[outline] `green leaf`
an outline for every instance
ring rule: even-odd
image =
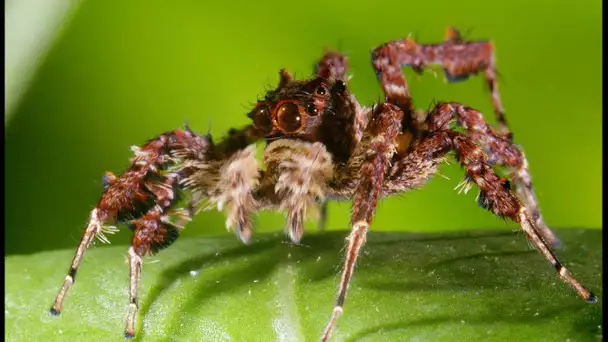
[[[601,304],[587,304],[562,282],[540,254],[530,248],[522,234],[504,231],[453,234],[370,233],[347,297],[344,314],[339,321],[333,341],[601,341]],[[183,239],[157,255],[145,259],[140,290],[140,310],[136,340],[156,341],[317,341],[331,311],[342,262],[345,231],[307,235],[300,246],[287,243],[281,234],[257,236],[251,246],[244,246],[231,236],[200,239]],[[92,249],[87,253],[76,282],[67,297],[62,315],[55,318],[48,313],[53,298],[60,286],[72,256],[73,250],[54,251],[25,256],[6,256],[5,337],[8,341],[121,341],[127,306],[128,274],[125,245]],[[565,246],[557,252],[570,271],[601,298],[601,230],[558,230]]]

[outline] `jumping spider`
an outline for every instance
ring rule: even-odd
[[[340,315],[359,252],[364,243],[379,199],[423,186],[451,151],[467,173],[460,186],[466,191],[475,183],[479,188],[478,205],[496,215],[518,223],[528,239],[555,268],[560,278],[571,286],[586,302],[596,302],[598,298],[578,282],[558,260],[550,248],[560,242],[542,220],[532,185],[525,156],[514,143],[506,122],[497,87],[493,44],[487,41],[464,41],[456,29],[448,28],[445,42],[438,44],[419,44],[408,38],[383,44],[372,52],[372,62],[386,99],[370,108],[361,106],[346,88],[347,59],[338,52],[326,51],[316,66],[316,74],[312,79],[296,80],[284,69],[280,71],[280,83],[265,95],[248,115],[254,122],[239,130],[232,130],[222,142],[215,145],[209,135],[199,136],[188,128],[165,133],[134,149],[131,167],[118,178],[109,172],[103,177],[104,193],[92,213],[62,287],[51,308],[52,314],[59,314],[85,252],[96,237],[106,243],[105,233],[113,233],[117,222],[127,222],[134,235],[128,252],[130,269],[129,306],[124,336],[134,337],[138,307],[137,294],[143,257],[157,252],[173,243],[186,222],[200,210],[216,207],[227,214],[226,225],[246,244],[252,236],[251,213],[262,210],[278,210],[287,212],[286,232],[295,244],[300,241],[307,212],[320,209],[323,225],[327,200],[352,200],[352,230],[348,237],[344,264],[335,306],[320,340],[327,341]],[[498,131],[489,126],[480,112],[455,102],[438,103],[427,113],[416,113],[401,67],[408,66],[419,73],[431,65],[441,65],[449,81],[463,80],[482,71],[491,93],[493,106],[498,122]],[[262,170],[255,157],[255,141],[266,140]],[[500,177],[492,167],[506,167],[511,171],[510,179]],[[179,206],[183,194],[189,194],[187,205]]]

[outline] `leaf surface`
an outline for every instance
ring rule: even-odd
[[[522,234],[505,231],[492,231],[437,234],[385,233],[371,232],[362,254],[333,341],[601,341],[602,262],[601,230],[568,229],[556,231],[566,246],[556,253],[573,274],[601,298],[596,305],[585,304],[567,285],[563,284],[541,255],[530,248]],[[179,240],[168,249],[145,259],[140,290],[140,309],[136,341],[317,341],[331,311],[339,278],[346,231],[306,235],[300,246],[287,243],[281,234],[259,234],[250,246],[244,246],[232,236]],[[47,312],[72,258],[72,250],[51,251],[32,255],[6,257],[5,336],[8,341],[121,341],[126,316],[128,283],[127,246],[92,248],[86,255],[75,284],[66,299],[62,316],[54,317]]]

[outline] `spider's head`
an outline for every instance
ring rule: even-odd
[[[253,121],[257,129],[265,134],[267,138],[290,137],[298,137],[306,140],[317,141],[321,140],[319,128],[325,121],[331,120],[330,116],[340,116],[342,108],[347,101],[348,96],[345,83],[340,80],[332,80],[320,77],[302,81],[294,80],[291,74],[283,68],[280,72],[280,81],[277,88],[266,93],[264,100],[258,102],[256,106],[248,115]]]
[[[344,81],[318,77],[306,80],[296,80],[283,68],[280,72],[280,81],[277,88],[268,92],[265,96],[248,115],[254,122],[254,126],[268,138],[296,138],[308,141],[320,141],[330,145],[337,135],[349,135],[353,120],[354,114],[353,98],[349,95]]]

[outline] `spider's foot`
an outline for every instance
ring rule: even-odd
[[[54,307],[53,306],[50,310],[50,314],[53,316],[60,316],[61,313],[62,312]]]
[[[594,304],[598,302],[599,300],[599,299],[596,295],[591,292],[589,292],[588,297],[584,299],[586,303]]]

